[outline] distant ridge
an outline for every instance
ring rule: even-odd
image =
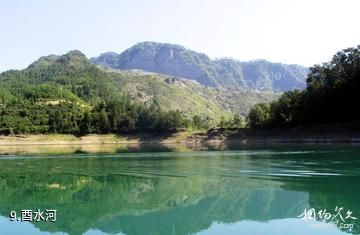
[[[308,68],[298,65],[290,65],[278,63],[274,63],[264,60],[258,60],[243,62],[230,58],[224,58],[213,60],[206,54],[187,49],[183,46],[167,43],[145,42],[141,42],[119,54],[112,52],[103,53],[98,57],[90,58],[91,62],[99,65],[103,65],[122,70],[138,69],[172,76],[176,76],[197,81],[201,84],[209,87],[228,88],[239,90],[244,88],[268,91],[286,91],[294,89],[303,89],[305,86],[305,80]]]
[[[100,103],[105,103],[122,94],[128,95],[132,100],[150,105],[154,104],[165,111],[178,110],[186,117],[197,115],[211,122],[216,122],[223,116],[228,116],[236,112],[245,117],[251,106],[259,102],[269,102],[278,97],[279,93],[250,91],[229,91],[225,89],[211,88],[189,79],[140,70],[131,70],[125,71],[106,66],[92,64],[83,53],[77,50],[73,50],[63,55],[51,55],[41,57],[23,70],[11,70],[0,74],[0,108],[9,105],[13,102],[26,103],[37,105],[68,103],[74,104],[81,109],[91,110]]]

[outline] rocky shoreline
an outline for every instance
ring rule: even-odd
[[[212,129],[206,132],[190,132],[186,131],[170,133],[144,134],[124,134],[120,135],[114,134],[95,134],[80,136],[56,134],[46,135],[22,135],[0,136],[0,146],[19,145],[62,145],[117,144],[130,144],[153,143],[165,144],[188,143],[218,143],[227,142],[243,144],[250,143],[360,143],[360,130],[359,126],[349,125],[336,125],[330,126],[305,127],[268,129],[250,129],[246,128],[234,129]]]

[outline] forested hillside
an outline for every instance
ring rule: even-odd
[[[253,107],[250,112],[248,118],[250,127],[264,127],[291,126],[311,124],[330,123],[360,122],[360,114],[357,108],[357,103],[360,98],[360,46],[343,50],[334,55],[331,61],[310,68],[310,72],[307,77],[307,87],[304,91],[297,90],[286,92],[276,102],[258,104]]]
[[[107,73],[88,62],[87,58],[79,51],[72,51],[64,55],[43,57],[22,71],[8,71],[0,74],[0,134],[27,133],[70,133],[75,134],[120,132],[125,131],[166,131],[189,127],[202,128],[204,121],[198,115],[185,117],[179,110],[165,111],[157,105],[138,102],[119,90],[115,80]]]

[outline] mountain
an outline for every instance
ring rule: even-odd
[[[123,71],[104,66],[96,65],[90,62],[83,53],[75,50],[63,55],[51,55],[42,57],[23,70],[12,70],[0,73],[0,134],[37,133],[63,133],[78,134],[101,133],[114,133],[134,131],[140,132],[163,131],[174,131],[187,128],[196,129],[201,129],[216,125],[224,118],[229,121],[236,111],[245,117],[252,106],[260,102],[268,102],[277,98],[281,94],[272,92],[261,92],[248,90],[234,91],[206,86],[195,81],[173,76],[135,70]]]
[[[260,60],[244,62],[228,58],[224,59],[213,60],[205,54],[189,50],[182,46],[165,43],[147,42],[143,42],[137,44],[130,48],[119,54],[112,52],[101,54],[99,57],[91,58],[91,62],[99,65],[103,65],[122,70],[127,70],[136,69],[194,80],[205,86],[220,88],[229,88],[237,90],[244,88],[248,88],[263,91],[285,91],[295,89],[303,89],[305,86],[305,77],[308,71],[306,67],[295,65],[289,65],[278,63],[274,63],[264,60]]]
[[[172,76],[135,70],[121,71],[104,66],[94,65],[79,51],[71,51],[67,54],[43,56],[23,70],[10,70],[0,74],[0,134],[21,133],[104,133],[133,130],[139,130],[176,129],[190,126],[195,115],[200,117],[202,125],[213,125],[219,122],[222,116],[229,118],[235,112],[239,112],[244,118],[252,105],[259,102],[268,102],[277,98],[279,94],[268,92],[245,91],[237,92],[217,88],[207,87],[195,81]]]
[[[68,97],[64,97],[64,93],[68,93],[80,100],[94,104],[104,99],[108,99],[119,91],[114,88],[114,82],[107,76],[106,72],[102,71],[88,61],[85,55],[79,51],[75,50],[60,56],[55,55],[43,56],[23,70],[12,70],[4,72],[0,74],[0,87],[9,91],[19,99],[61,99],[68,100]],[[45,95],[45,88],[35,94],[34,90],[38,89],[42,86],[50,87]]]
[[[182,78],[138,70],[128,70],[124,71],[102,66],[98,66],[109,75],[115,83],[119,90],[129,95],[136,100],[153,103],[157,104],[165,110],[180,110],[188,116],[195,114],[205,117],[206,116],[211,119],[218,120],[223,116],[227,116],[231,113],[239,112],[244,118],[252,106],[259,102],[272,101],[279,97],[279,93],[263,91],[263,92],[248,90],[234,91],[209,87],[207,87],[195,81]]]

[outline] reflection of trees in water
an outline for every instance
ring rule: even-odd
[[[317,175],[310,177],[305,177],[300,179],[295,178],[284,184],[283,187],[286,190],[306,192],[309,194],[309,205],[308,209],[315,208],[316,212],[326,209],[326,211],[336,215],[335,210],[336,206],[345,208],[343,213],[346,217],[346,211],[351,210],[354,214],[352,215],[360,219],[360,188],[358,187],[359,181],[360,164],[359,153],[360,152],[349,149],[346,151],[325,153],[313,156],[311,155],[307,156],[306,160],[301,160],[305,163],[310,163],[306,165],[308,172],[324,173],[324,175]],[[360,225],[358,220],[351,220],[351,219],[346,222],[354,223],[353,234],[360,234]],[[350,232],[347,228],[342,230],[346,232]],[[338,224],[340,230],[340,224]],[[331,175],[326,175],[328,173]]]
[[[160,210],[142,215],[130,215],[126,214],[113,217],[106,220],[98,220],[96,227],[109,233],[115,233],[121,231],[127,234],[143,234],[147,232],[150,234],[171,234],[172,231],[176,234],[193,234],[202,230],[209,228],[213,222],[232,223],[243,220],[267,221],[276,218],[282,218],[293,217],[293,212],[297,212],[301,208],[298,204],[306,204],[306,195],[300,193],[295,195],[285,191],[273,189],[254,190],[248,189],[245,188],[241,189],[237,189],[232,192],[223,193],[216,193],[212,196],[205,197],[195,204],[180,206],[165,210]]]
[[[185,158],[169,157],[147,158],[86,158],[82,157],[70,158],[0,160],[0,213],[6,217],[11,210],[32,209],[48,209],[53,208],[58,210],[58,219],[56,223],[39,223],[33,224],[44,231],[60,231],[72,234],[80,234],[90,229],[99,229],[108,233],[123,232],[127,234],[186,234],[195,233],[210,227],[213,222],[231,223],[243,220],[264,221],[285,218],[294,218],[306,208],[312,207],[330,209],[337,205],[358,211],[359,205],[356,201],[359,195],[356,189],[346,189],[347,184],[353,185],[355,178],[339,178],[331,176],[325,178],[317,177],[308,178],[304,177],[286,178],[242,175],[237,172],[239,166],[247,169],[260,163],[251,158],[233,159],[222,156],[214,158],[189,156]],[[282,161],[285,165],[296,157],[301,161],[300,156],[287,157],[283,155],[276,155],[261,159],[262,168],[267,169],[277,162]],[[331,166],[325,161],[319,165],[309,165],[309,170],[315,167],[325,168]]]
[[[18,167],[17,161],[1,161],[1,168],[1,212],[5,217],[11,210],[56,208],[58,212],[58,221],[53,224],[40,223],[34,225],[45,231],[62,231],[77,235],[91,228],[97,227],[109,232],[115,230],[124,231],[130,228],[123,221],[132,221],[134,227],[145,228],[155,233],[157,229],[170,229],[169,224],[164,224],[164,221],[172,220],[172,228],[178,230],[180,235],[199,231],[211,225],[212,221],[219,220],[233,222],[239,220],[246,214],[252,213],[257,218],[258,209],[265,208],[271,212],[271,206],[267,205],[269,201],[269,195],[278,197],[279,182],[262,187],[263,182],[249,179],[196,176],[185,177],[180,175],[167,176],[140,176],[141,172],[136,171],[144,161],[133,160],[121,161],[124,165],[119,172],[115,172],[119,167],[113,168],[117,161],[96,159],[68,159],[64,161],[57,159],[35,159],[19,161],[24,164],[21,171]],[[156,168],[157,173],[162,173],[161,161],[154,161],[154,166],[148,164],[147,167]],[[185,161],[178,165],[174,166],[182,169],[191,168],[191,161]],[[142,229],[136,234],[145,234]],[[269,215],[263,219],[272,219]],[[65,174],[70,171],[76,174]],[[254,210],[251,209],[255,206],[260,206]],[[92,175],[87,177],[86,173]],[[132,234],[130,230],[126,232]]]
[[[295,180],[285,186],[286,190],[305,191],[309,193],[309,199],[308,201],[309,205],[306,209],[314,208],[317,213],[321,210],[327,209],[325,210],[333,215],[336,215],[335,208],[338,207],[343,207],[344,209],[342,213],[345,219],[347,209],[353,212],[353,216],[360,218],[360,205],[359,201],[360,195],[359,189],[355,187],[359,182],[359,178],[338,176],[334,176],[332,177],[307,178],[300,180]],[[360,232],[360,228],[358,220],[347,219],[345,223],[355,224],[352,233],[359,234]],[[322,221],[317,214],[317,221]],[[342,229],[344,231],[349,233],[349,229]],[[343,221],[340,221],[337,228],[341,229],[339,224]]]
[[[299,145],[289,144],[253,144],[239,143],[237,138],[241,137],[235,130],[234,133],[229,136],[230,140],[234,137],[233,141],[223,142],[198,142],[177,144],[165,143],[143,143],[121,144],[103,144],[61,145],[20,145],[0,146],[0,156],[3,155],[53,155],[76,154],[110,154],[156,152],[178,152],[201,151],[215,151],[238,150],[261,150],[265,149],[280,150],[282,151],[287,149],[290,150],[299,149]],[[349,148],[349,145],[342,146],[332,145],[316,145],[311,144],[307,145],[302,145],[300,150],[312,150],[316,149],[319,150],[340,149]]]
[[[40,229],[50,231],[61,231],[78,234],[97,227],[106,232],[117,232],[122,231],[128,234],[145,234],[145,230],[151,234],[159,233],[166,234],[174,228],[178,234],[186,234],[197,232],[210,226],[214,221],[233,222],[244,219],[267,220],[277,216],[285,219],[289,210],[280,211],[282,205],[279,199],[292,197],[288,202],[293,203],[295,198],[303,200],[303,194],[294,195],[278,189],[279,183],[259,189],[261,182],[254,180],[241,181],[237,179],[194,177],[181,178],[177,177],[159,177],[149,178],[130,176],[99,176],[95,177],[54,175],[37,175],[18,177],[15,181],[3,183],[1,189],[2,200],[1,204],[6,205],[1,212],[5,217],[11,209],[19,211],[24,208],[38,209],[36,208],[56,208],[58,212],[58,221],[53,224],[36,224]]]

